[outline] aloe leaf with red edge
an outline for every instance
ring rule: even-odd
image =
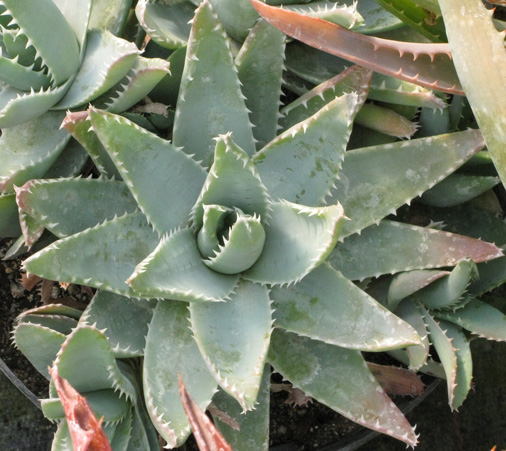
[[[456,94],[464,94],[452,62],[450,48],[447,44],[408,43],[363,35],[324,20],[269,6],[257,0],[250,0],[257,11],[270,23],[288,35],[307,44],[338,56],[378,72],[441,91]]]

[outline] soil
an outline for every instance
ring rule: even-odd
[[[1,261],[0,268],[0,357],[19,379],[24,384],[38,397],[42,398],[47,397],[48,381],[38,373],[21,353],[12,344],[10,339],[12,326],[18,314],[22,311],[36,306],[41,301],[37,293],[27,293],[18,283],[20,261],[15,260]],[[39,450],[50,449],[50,445],[55,428],[49,421],[45,420],[39,409],[16,389],[4,375],[0,372],[0,449],[11,451],[34,449],[32,445],[37,445]],[[0,246],[0,256],[4,255],[10,242],[3,239]]]

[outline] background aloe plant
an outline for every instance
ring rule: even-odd
[[[1,216],[2,236],[17,236],[20,232],[15,223],[15,203],[13,185],[20,185],[32,178],[78,175],[83,169],[89,154],[64,130],[58,130],[67,110],[93,102],[111,111],[120,112],[135,104],[147,94],[169,70],[167,61],[142,57],[136,45],[117,36],[124,32],[132,1],[115,1],[87,0],[75,5],[62,1],[54,0],[12,2],[8,0],[0,3],[2,34],[1,56],[0,125],[2,132],[0,143],[0,154],[3,162],[0,170]],[[26,242],[28,248],[34,242]]]
[[[200,4],[190,27],[185,26],[199,2],[137,3],[138,20],[153,40],[170,49],[170,61],[181,66],[162,82],[164,100],[178,98],[170,142],[113,113],[95,109],[66,115],[65,128],[84,146],[105,178],[33,179],[16,191],[26,242],[34,241],[43,227],[60,239],[25,261],[26,270],[41,277],[98,288],[94,298],[83,313],[56,305],[23,313],[14,332],[16,344],[43,374],[50,364],[89,400],[97,416],[104,416],[105,430],[114,449],[157,449],[156,430],[172,447],[181,444],[191,431],[178,392],[178,373],[202,409],[212,402],[238,420],[239,434],[217,418],[217,424],[236,450],[268,448],[269,364],[296,387],[358,423],[415,445],[417,436],[369,371],[361,351],[388,351],[412,367],[448,378],[450,404],[456,409],[464,399],[470,382],[470,356],[463,330],[502,340],[501,329],[494,326],[505,319],[501,311],[475,298],[503,281],[503,257],[499,247],[476,238],[501,244],[487,217],[466,229],[458,215],[461,204],[489,191],[499,181],[475,168],[490,167],[479,130],[466,130],[465,104],[454,100],[450,107],[430,90],[388,77],[354,66],[344,71],[343,62],[293,42],[285,50],[284,36],[259,18],[249,2],[211,1]],[[382,10],[377,21],[369,1],[361,16],[352,8],[325,8],[314,13],[302,8],[304,21],[314,14],[365,33],[377,33],[403,24]],[[449,46],[429,48],[406,45],[430,66],[425,85],[434,85],[434,73],[447,77],[433,86],[460,93],[454,68],[446,62]],[[413,216],[424,212],[422,205],[405,206],[421,195],[422,204],[453,220],[456,233],[413,225]],[[48,399],[43,402],[45,414],[54,420],[65,417],[52,381]],[[55,436],[54,449],[66,449],[71,436],[63,419]],[[413,113],[422,106],[419,139],[393,142],[414,134]],[[443,364],[429,360],[427,331]],[[283,67],[290,101],[280,109]],[[89,368],[85,379],[75,362],[85,355]],[[380,46],[380,62],[388,69],[393,61]],[[488,279],[475,281],[465,290],[476,269]],[[432,111],[443,108],[444,127]],[[434,319],[456,323],[442,328]],[[365,103],[367,96],[384,104]],[[414,73],[407,80],[421,81]],[[156,52],[154,43],[145,52]]]

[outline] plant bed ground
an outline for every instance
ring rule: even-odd
[[[446,385],[442,383],[413,411],[406,415],[412,424],[417,424],[417,432],[421,434],[417,451],[458,450],[490,450],[495,445],[504,450],[506,445],[506,383],[501,362],[506,361],[506,347],[501,343],[476,340],[473,345],[475,360],[475,387],[459,413],[451,413],[447,403]],[[297,407],[286,404],[287,392],[278,392],[271,396],[271,446],[279,451],[339,450],[350,435],[362,437],[369,432],[317,402]],[[20,352],[12,346],[10,339],[13,321],[20,312],[41,303],[38,291],[27,292],[18,284],[20,260],[8,260],[0,264],[0,302],[1,338],[0,357],[26,386],[39,397],[45,397],[47,392],[47,381],[37,373]],[[11,451],[32,449],[49,450],[55,426],[45,419],[39,409],[33,404],[1,373],[0,378],[0,449]],[[405,445],[393,439],[379,435],[363,445],[344,449],[399,451],[405,449]],[[193,441],[189,441],[182,449],[189,451],[197,450]],[[409,397],[395,397],[395,401],[401,404],[409,401]],[[4,240],[0,250],[0,255],[4,255],[8,243]]]

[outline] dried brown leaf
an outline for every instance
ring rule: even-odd
[[[422,394],[425,386],[418,376],[410,370],[398,367],[381,365],[374,363],[368,362],[369,368],[375,377],[386,392],[391,395],[407,395],[414,396]]]
[[[55,366],[49,370],[52,377],[63,407],[69,428],[73,444],[74,451],[112,451],[110,444],[104,431],[101,426],[102,420],[97,420],[92,410],[84,397],[79,394],[66,379],[62,378],[58,373],[58,368]]]

